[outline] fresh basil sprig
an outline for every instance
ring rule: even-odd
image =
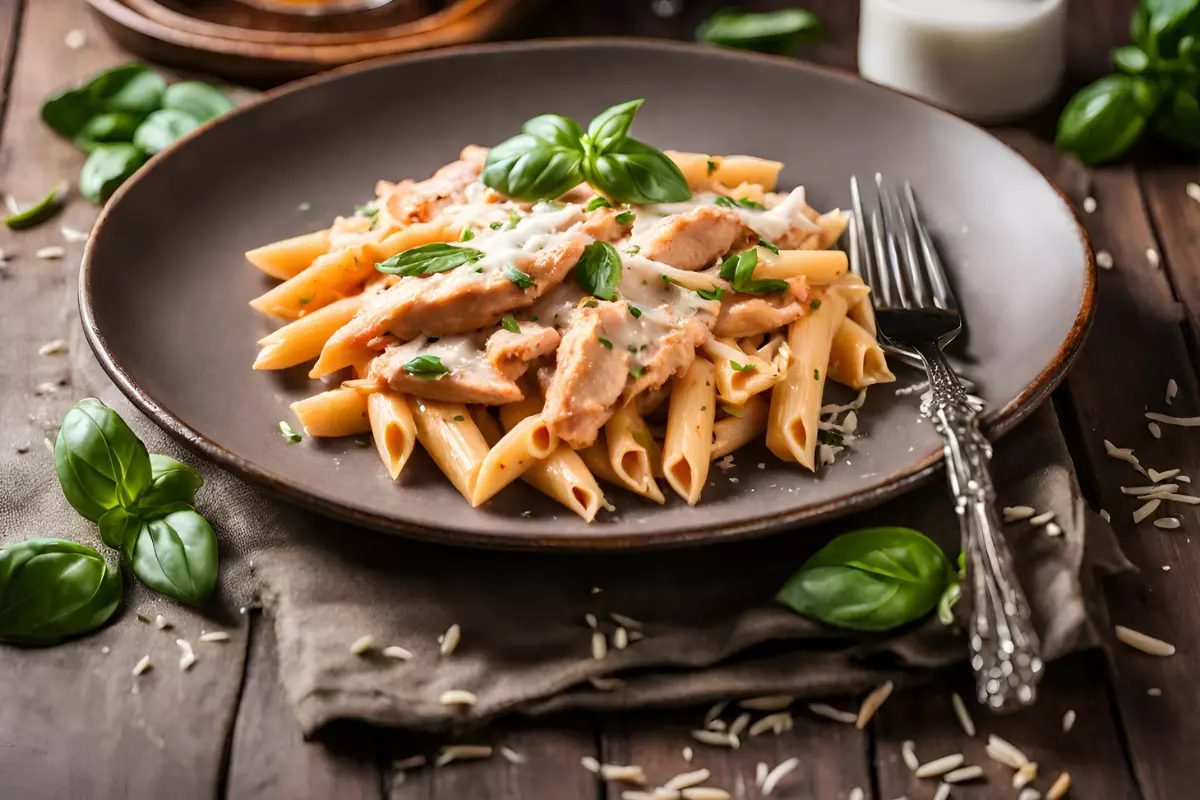
[[[900,526],[858,530],[837,537],[811,557],[782,587],[776,597],[777,601],[805,616],[837,627],[866,631],[885,631],[916,621],[932,611],[948,588],[958,584],[958,576],[940,548],[924,535]]]
[[[199,127],[200,121],[185,112],[174,109],[165,108],[152,112],[135,131],[133,137],[133,144],[145,152],[151,154],[155,154],[168,147],[184,135]]]
[[[125,542],[124,551],[136,576],[148,586],[186,604],[197,605],[205,601],[215,586],[218,573],[216,536],[208,521],[187,504],[177,503],[158,509],[154,518],[141,521],[134,535]]]
[[[28,644],[50,644],[70,636],[88,632],[100,626],[112,616],[122,599],[122,585],[119,571],[112,569],[101,555],[91,547],[53,538],[38,538],[0,547],[0,641]]]
[[[522,125],[522,132],[491,149],[481,176],[483,183],[503,194],[525,201],[553,200],[584,180],[609,198],[632,203],[678,202],[690,198],[690,191],[680,169],[661,151],[627,135],[635,115],[644,100],[638,99],[612,106],[593,119],[586,132],[572,119],[557,115],[538,115]]]
[[[820,35],[821,27],[817,16],[805,9],[791,8],[764,13],[752,12],[737,8],[719,10],[696,30],[697,41],[728,47],[775,54],[791,54],[802,45],[814,40]]]
[[[139,496],[151,485],[152,473],[149,455],[144,445],[117,413],[94,398],[85,398],[69,411],[63,419],[54,448],[54,461],[60,484],[68,501],[80,515],[93,522],[98,522],[106,513],[115,508],[131,509]]]
[[[137,500],[136,507],[152,509],[178,503],[194,505],[196,491],[204,485],[204,479],[200,474],[187,465],[171,457],[159,454],[150,454],[150,460],[152,475],[150,485]]]
[[[722,264],[720,268],[720,275],[723,279],[731,281],[735,292],[750,294],[772,294],[786,291],[790,287],[786,281],[778,279],[753,279],[753,273],[758,263],[758,254],[756,250],[752,249],[739,254],[730,255]]]
[[[1149,129],[1182,147],[1200,152],[1200,0],[1143,0],[1130,20],[1133,44],[1116,48],[1111,55],[1118,72],[1104,77],[1080,90],[1069,102],[1059,119],[1056,144],[1090,165],[1112,160],[1126,152]]]
[[[436,380],[452,372],[438,356],[426,354],[415,357],[403,365],[403,370],[416,377],[425,380]]]
[[[437,242],[416,247],[400,253],[377,264],[375,269],[384,273],[408,277],[439,273],[481,260],[485,254],[477,249],[447,243]]]
[[[574,271],[577,282],[591,295],[604,300],[613,300],[616,296],[616,290],[621,280],[622,268],[621,258],[614,246],[606,242],[596,241],[586,247]]]

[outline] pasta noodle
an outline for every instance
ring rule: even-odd
[[[292,403],[291,408],[301,423],[307,435],[317,437],[334,437],[355,435],[370,430],[367,406],[367,394],[356,388],[338,388]]]
[[[671,397],[667,431],[663,452],[663,470],[668,483],[689,505],[694,505],[698,500],[708,474],[716,404],[713,365],[704,358],[696,358],[686,372],[678,381]]]
[[[829,378],[843,385],[856,389],[879,383],[893,382],[895,377],[888,367],[883,351],[877,340],[859,324],[847,317],[838,328],[833,340],[828,368]]]
[[[760,395],[749,398],[743,407],[724,407],[726,416],[714,423],[711,459],[720,458],[737,450],[762,436],[767,424],[769,403]]]
[[[350,321],[362,305],[363,295],[356,295],[336,301],[278,329],[258,341],[261,348],[253,369],[274,370],[288,368],[316,358],[331,335]]]
[[[413,452],[417,436],[416,427],[411,410],[404,396],[391,391],[378,391],[369,395],[367,406],[370,425],[377,450],[392,480],[398,478]]]
[[[475,482],[480,468],[489,451],[487,443],[465,405],[421,399],[414,399],[411,405],[418,441],[463,497],[470,503],[473,496]]]
[[[513,427],[492,447],[480,466],[470,502],[472,506],[478,506],[489,499],[510,483],[518,478],[534,464],[549,457],[557,448],[558,440],[538,414],[522,420]]]
[[[321,230],[275,242],[249,251],[245,255],[248,261],[271,277],[286,280],[295,276],[312,264],[314,260],[328,251],[330,247],[330,230]]]

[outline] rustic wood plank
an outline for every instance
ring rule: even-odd
[[[1200,170],[1193,164],[1155,164],[1138,170],[1141,185],[1152,220],[1155,234],[1162,249],[1160,259],[1174,290],[1175,296],[1183,305],[1187,315],[1186,330],[1194,347],[1192,354],[1195,360],[1200,353],[1200,252],[1200,200],[1189,197],[1186,193],[1188,182],[1200,182]]]
[[[580,764],[582,756],[597,756],[593,718],[582,713],[537,719],[511,718],[491,729],[448,739],[397,733],[389,740],[386,751],[385,792],[389,800],[527,800],[531,798],[567,798],[584,800],[598,796],[595,780]],[[392,764],[415,755],[425,755],[431,765],[439,748],[446,744],[491,745],[495,751],[492,758],[454,763],[438,768],[432,766],[406,771],[394,769]],[[499,751],[507,747],[526,763],[513,763]]]
[[[1010,715],[992,715],[973,701],[973,678],[965,667],[930,685],[899,693],[882,706],[874,720],[880,798],[925,797],[935,791],[936,779],[918,779],[905,764],[901,750],[904,740],[912,740],[921,763],[961,752],[967,765],[982,765],[987,778],[954,788],[954,800],[968,800],[1015,796],[1011,783],[1014,771],[989,759],[984,751],[990,733],[1006,739],[1039,764],[1039,777],[1033,785],[1044,793],[1062,771],[1070,772],[1073,796],[1099,800],[1134,800],[1139,796],[1123,752],[1107,691],[1104,657],[1096,652],[1075,655],[1050,665],[1036,706]],[[978,733],[968,738],[953,710],[950,695],[955,691],[964,699]],[[1076,723],[1069,734],[1063,731],[1063,717],[1069,709],[1075,712]]]
[[[771,768],[790,758],[799,757],[800,765],[779,784],[774,796],[844,799],[854,787],[861,787],[869,800],[871,796],[867,734],[847,725],[813,716],[798,701],[792,710],[793,729],[777,735],[768,732],[755,737],[743,732],[739,749],[706,745],[694,740],[691,731],[704,727],[706,709],[655,710],[617,715],[605,720],[602,741],[602,760],[608,763],[641,765],[651,786],[661,785],[677,774],[703,768],[711,771],[711,777],[705,785],[726,789],[734,798],[757,797],[756,766],[761,761]],[[743,712],[732,703],[720,716],[729,724]],[[617,800],[625,787],[610,782],[607,800]],[[832,701],[841,708],[857,709],[857,701]],[[694,757],[690,764],[683,756],[684,748],[691,748]],[[762,718],[766,712],[752,712],[753,721]]]
[[[233,734],[225,796],[230,799],[276,797],[379,798],[382,778],[378,758],[382,732],[363,724],[351,723],[324,731],[316,741],[305,741],[291,706],[287,703],[278,680],[278,656],[271,621],[255,613],[251,621],[252,633],[245,679]]]
[[[232,723],[245,652],[244,627],[226,644],[198,642],[202,629],[230,628],[238,618],[236,612],[215,622],[128,582],[126,602],[115,622],[91,637],[43,650],[0,647],[0,673],[8,677],[0,712],[0,794],[10,798],[133,797],[211,798],[217,794],[226,739]],[[79,398],[70,382],[70,358],[39,356],[39,345],[64,337],[75,347],[86,347],[78,335],[75,288],[82,244],[65,242],[60,224],[89,229],[97,209],[74,197],[65,212],[52,222],[31,231],[16,233],[0,228],[0,245],[12,259],[0,284],[0,339],[8,352],[0,380],[0,459],[18,458],[41,465],[46,483],[31,492],[9,492],[2,503],[17,503],[22,516],[9,519],[6,537],[56,535],[102,547],[93,526],[80,518],[57,530],[44,530],[40,511],[59,515],[64,501],[53,492],[37,493],[54,481],[52,461],[42,445],[43,436],[53,437],[63,412]],[[73,184],[84,156],[43,126],[37,113],[42,99],[53,91],[127,59],[108,44],[76,0],[38,0],[25,5],[0,152],[0,187],[25,202],[39,198],[56,182],[65,178]],[[191,641],[199,660],[189,671],[179,670],[176,637]],[[160,612],[175,624],[165,632],[135,620],[135,611],[152,618]],[[87,31],[89,46],[70,51],[63,36],[75,27]],[[48,245],[64,245],[67,257],[54,261],[35,259],[35,250]],[[0,30],[9,30],[17,3],[0,2]],[[150,655],[155,668],[137,679],[129,672],[142,655]],[[33,388],[44,381],[60,386],[54,393],[34,393]]]

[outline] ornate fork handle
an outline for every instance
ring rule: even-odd
[[[937,345],[932,343],[914,347],[924,363],[930,380],[931,399],[923,409],[934,422],[944,441],[948,480],[959,517],[972,604],[968,631],[972,667],[976,675],[978,700],[996,710],[1031,704],[1036,698],[1035,687],[1043,673],[1039,641],[1031,623],[1028,605],[1019,583],[995,508],[995,494],[988,467],[992,448],[978,428],[978,410],[969,403],[968,396]]]

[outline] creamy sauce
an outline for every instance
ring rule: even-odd
[[[805,216],[804,211],[808,208],[804,187],[797,187],[779,201],[774,201],[777,196],[767,195],[767,210],[741,208],[731,209],[737,212],[743,224],[757,235],[770,241],[783,238],[793,227],[809,232],[818,232],[821,228]],[[690,200],[678,203],[644,205],[634,207],[637,215],[634,221],[633,236],[635,240],[646,234],[660,221],[668,216],[686,213],[701,207],[714,205],[719,195],[713,192],[701,192],[693,195]]]
[[[388,352],[392,354],[404,364],[419,356],[425,355],[436,356],[452,373],[471,372],[494,372],[485,352],[487,334],[477,332],[470,334],[441,337],[435,341],[423,336],[405,343],[388,348]]]

